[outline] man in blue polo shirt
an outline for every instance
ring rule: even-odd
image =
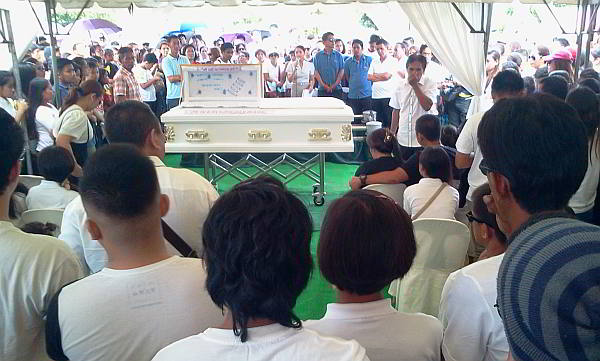
[[[166,78],[167,92],[167,108],[169,110],[179,105],[181,98],[181,83],[182,81],[180,64],[189,64],[188,58],[179,54],[180,46],[180,42],[178,36],[169,36],[167,39],[168,45],[171,53],[162,60],[162,67]]]
[[[372,110],[371,102],[372,94],[372,82],[368,80],[368,74],[372,58],[363,54],[363,42],[355,38],[352,42],[353,57],[346,60],[344,67],[344,73],[348,80],[349,85],[348,102],[356,116],[367,110]]]
[[[334,34],[330,32],[327,32],[323,34],[322,38],[325,49],[321,51],[314,57],[315,77],[319,84],[318,95],[320,97],[335,97],[341,100],[343,96],[340,83],[341,83],[344,73],[344,64],[342,54],[334,50]]]

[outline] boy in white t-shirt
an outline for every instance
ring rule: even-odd
[[[169,198],[161,193],[153,162],[132,145],[111,144],[99,149],[87,162],[80,185],[81,198],[87,215],[86,225],[93,239],[98,240],[108,254],[108,265],[99,272],[64,287],[53,299],[48,312],[48,326],[46,330],[47,353],[55,360],[67,359],[74,361],[150,360],[158,350],[174,341],[200,332],[210,326],[222,322],[223,317],[201,285],[206,281],[202,260],[169,255],[161,228],[161,218],[169,211]]]
[[[177,342],[163,349],[154,357],[155,361],[175,360],[179,361],[228,360],[266,361],[275,360],[295,361],[332,360],[340,361],[353,360],[368,360],[364,349],[354,341],[322,336],[315,332],[302,328],[302,322],[292,311],[299,295],[307,285],[312,268],[310,246],[312,223],[308,211],[302,202],[285,188],[281,182],[269,177],[260,177],[239,184],[215,203],[208,216],[203,229],[204,259],[207,271],[206,288],[216,304],[227,311],[224,322],[216,327]]]
[[[38,159],[39,170],[44,179],[40,184],[31,188],[28,193],[26,199],[27,209],[40,209],[55,208],[64,209],[74,199],[78,196],[77,192],[70,190],[67,178],[73,170],[75,166],[74,160],[70,154],[65,148],[54,146],[44,148],[39,154]]]

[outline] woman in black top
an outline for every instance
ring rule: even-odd
[[[385,171],[390,171],[402,166],[403,163],[397,139],[387,128],[380,128],[370,133],[367,138],[367,142],[371,155],[373,159],[362,164],[356,171],[355,176],[359,177],[365,175],[369,175]]]

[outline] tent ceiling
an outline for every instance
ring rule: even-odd
[[[309,5],[317,3],[330,4],[366,3],[405,2],[405,3],[418,2],[417,0],[315,0],[91,0],[88,7],[96,4],[101,7],[108,8],[127,8],[132,3],[139,7],[146,8],[154,8],[164,6],[168,4],[178,7],[196,7],[205,5],[220,6],[237,6],[245,3],[251,6],[267,6],[280,4],[293,5]],[[80,9],[86,2],[86,0],[30,0],[33,2],[57,1],[63,8],[72,9]],[[427,0],[433,2],[480,3],[511,3],[511,0]],[[578,0],[550,0],[549,2],[565,4],[577,4]],[[538,4],[543,3],[543,0],[520,0],[520,2],[528,4]]]

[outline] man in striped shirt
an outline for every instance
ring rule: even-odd
[[[122,66],[117,73],[114,78],[113,91],[115,104],[128,100],[142,101],[139,84],[132,72],[135,62],[133,50],[128,47],[123,47],[119,49],[118,54],[119,60]]]

